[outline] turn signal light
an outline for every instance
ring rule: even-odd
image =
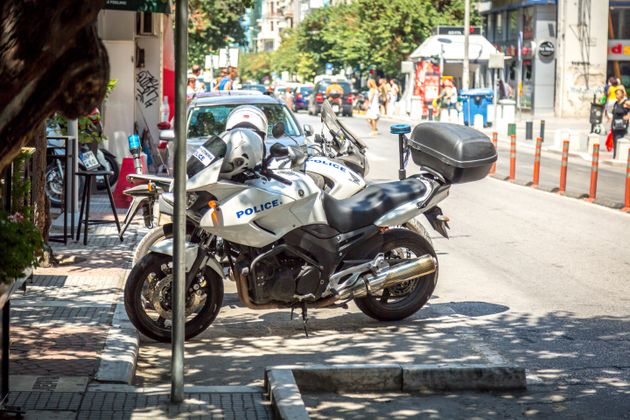
[[[220,210],[220,208],[218,202],[214,200],[210,200],[208,203],[208,207],[212,209],[211,218],[212,220],[214,225],[219,225],[218,214]]]

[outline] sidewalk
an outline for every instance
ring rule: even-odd
[[[516,122],[517,126],[516,136],[518,147],[523,146],[533,152],[535,148],[535,139],[540,135],[540,124],[541,120],[545,120],[545,128],[544,135],[545,141],[542,148],[543,151],[559,154],[562,152],[562,147],[554,143],[556,131],[586,134],[587,136],[590,131],[590,125],[587,118],[559,118],[550,116],[532,119],[528,114],[522,119]],[[610,166],[625,168],[627,164],[626,162],[612,159],[612,152],[608,152],[603,146],[605,141],[605,136],[603,133],[600,137],[600,164]],[[427,120],[412,118],[406,115],[389,115],[380,117],[380,121],[385,121],[395,123],[407,123],[413,126],[423,122],[427,122]],[[573,157],[577,157],[591,164],[592,157],[591,153],[574,151],[570,150],[569,155]],[[526,140],[526,121],[533,121],[533,140]],[[499,145],[509,147],[510,140],[506,133],[498,135]],[[482,132],[489,136],[496,131],[496,127],[492,127],[483,128]],[[363,114],[356,112],[352,115],[358,118],[366,118]]]
[[[169,388],[142,389],[127,385],[133,378],[138,350],[138,334],[128,323],[122,302],[122,292],[131,261],[133,249],[146,230],[141,224],[141,218],[137,218],[126,233],[123,243],[119,241],[114,223],[90,227],[87,246],[71,240],[68,246],[53,243],[54,255],[62,262],[59,266],[36,269],[32,280],[24,294],[19,294],[12,301],[12,311],[10,389],[7,405],[26,410],[26,418],[64,419],[159,418],[179,416],[212,416],[224,418],[240,418],[263,419],[270,418],[270,410],[263,404],[264,396],[260,388],[245,389],[219,388],[188,388],[185,405],[169,406]],[[94,196],[90,213],[93,219],[113,220],[109,204],[104,196]],[[119,217],[125,213],[120,209]]]

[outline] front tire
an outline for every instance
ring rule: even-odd
[[[383,290],[380,295],[371,295],[361,298],[356,298],[355,302],[361,311],[372,318],[381,321],[399,321],[412,315],[424,306],[432,294],[436,286],[438,275],[437,267],[435,272]],[[436,254],[431,243],[425,237],[405,229],[390,229],[384,233],[384,241],[382,251],[387,259],[394,260],[401,257],[400,253],[413,254],[416,258],[428,253],[437,260]],[[412,255],[403,255],[408,258]]]
[[[124,294],[124,302],[126,311],[131,322],[141,333],[150,338],[162,342],[171,342],[171,329],[172,311],[170,307],[172,278],[172,257],[164,254],[150,253],[144,257],[133,267],[125,285]],[[209,327],[219,313],[223,298],[223,284],[220,276],[209,267],[205,267],[196,277],[190,290],[186,292],[186,313],[185,336],[186,340],[193,338]],[[151,303],[147,299],[146,285],[151,288],[150,295]]]

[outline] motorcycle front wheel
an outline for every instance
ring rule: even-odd
[[[163,254],[149,253],[138,262],[132,269],[125,285],[124,294],[125,309],[130,320],[140,333],[156,341],[165,342],[171,342],[172,316],[171,308],[173,271],[172,266],[172,257]],[[185,335],[186,340],[193,338],[209,327],[219,313],[224,295],[222,278],[209,267],[205,267],[196,276],[190,288],[186,292],[186,312]]]
[[[413,279],[389,288],[384,289],[375,295],[371,295],[361,298],[356,298],[355,302],[361,311],[372,318],[381,321],[399,321],[412,315],[422,308],[431,296],[436,286],[438,275],[437,267],[434,273]],[[420,257],[425,254],[429,254],[437,259],[435,251],[427,238],[405,229],[390,229],[384,233],[384,241],[382,251],[385,255],[385,260],[395,265],[397,259],[407,259]]]

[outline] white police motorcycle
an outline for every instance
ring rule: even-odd
[[[365,153],[367,146],[338,120],[329,103],[325,101],[321,110],[322,133],[315,135],[314,143],[307,145],[307,157],[302,166],[294,169],[303,171],[313,179],[318,187],[333,197],[339,199],[348,198],[366,188],[367,184],[364,178],[370,169]],[[122,236],[138,210],[143,209],[145,217],[145,225],[151,229],[141,240],[135,248],[133,260],[133,265],[147,254],[151,246],[173,235],[173,223],[167,223],[154,227],[147,222],[153,219],[153,203],[158,202],[160,214],[171,216],[173,212],[172,204],[173,196],[163,185],[167,178],[150,175],[133,175],[132,177],[149,182],[148,187],[144,185],[134,187],[124,192],[136,196],[129,209],[125,218],[121,232]],[[401,226],[424,236],[430,241],[430,237],[420,222],[412,218]],[[288,168],[292,160],[284,157],[270,162],[270,168]],[[276,139],[286,135],[281,122],[273,128],[272,133]],[[194,230],[195,224],[191,219],[187,227],[190,231]],[[289,153],[301,153],[301,148],[290,148]]]
[[[187,165],[187,215],[197,225],[186,244],[186,339],[197,336],[214,321],[222,306],[224,270],[218,259],[226,258],[229,263],[228,278],[236,283],[241,302],[251,309],[302,308],[304,318],[308,309],[339,306],[353,299],[365,314],[378,320],[397,321],[414,314],[429,300],[437,281],[437,258],[431,243],[417,233],[396,227],[423,213],[432,214],[433,224],[444,229],[437,204],[447,196],[451,183],[473,181],[485,177],[496,158],[494,147],[486,136],[470,128],[447,124],[434,123],[418,125],[409,141],[404,134],[411,132],[409,126],[395,126],[392,131],[400,136],[402,155],[411,150],[414,161],[423,168],[419,175],[396,181],[371,185],[349,198],[338,200],[321,190],[307,174],[291,169],[269,169],[270,160],[286,157],[290,150],[279,144],[274,145],[265,158],[262,139],[252,129],[238,128],[209,139],[189,159]],[[145,336],[161,341],[171,341],[173,241],[168,239],[156,244],[133,268],[127,280],[124,293],[125,307],[131,321]]]

